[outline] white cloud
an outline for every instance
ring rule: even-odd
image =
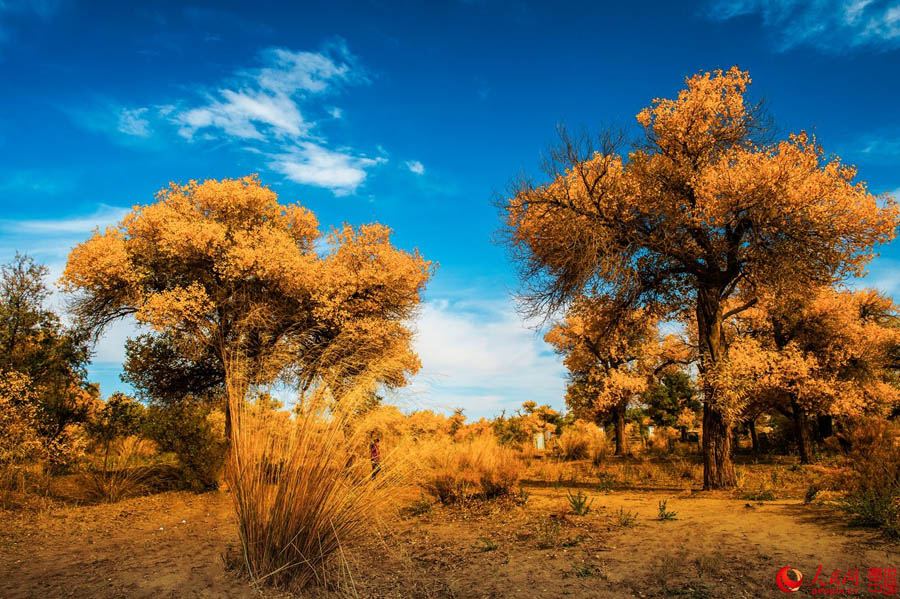
[[[839,52],[866,46],[893,48],[900,45],[900,2],[892,0],[715,0],[710,5],[709,16],[714,19],[725,20],[748,15],[760,15],[764,25],[776,32],[780,51],[797,46],[808,45],[827,52]]]
[[[149,120],[142,115],[148,112],[148,108],[137,108],[133,109],[123,108],[119,114],[117,131],[129,135],[141,137],[146,137],[151,133]]]
[[[288,152],[274,156],[270,168],[286,176],[290,180],[298,183],[313,185],[330,189],[337,195],[344,195],[354,192],[367,176],[366,169],[386,161],[384,158],[370,158],[339,151],[333,151],[312,142],[301,142],[296,148]]]
[[[470,418],[495,415],[505,408],[509,414],[528,399],[564,408],[565,372],[560,360],[542,340],[542,336],[524,324],[510,302],[503,300],[473,302],[439,299],[426,302],[416,323],[417,333],[415,348],[422,362],[422,369],[404,396],[412,396],[418,407],[428,407],[446,410],[462,406]]]
[[[407,161],[405,164],[410,171],[418,175],[423,175],[425,171],[424,165],[419,161]]]
[[[178,135],[192,142],[223,141],[265,159],[268,167],[294,182],[329,189],[336,195],[353,194],[366,180],[369,169],[385,161],[386,157],[372,158],[351,148],[331,145],[322,132],[322,124],[344,117],[341,109],[324,103],[324,98],[349,84],[364,83],[369,79],[342,42],[329,44],[321,52],[295,51],[282,48],[271,48],[261,52],[261,65],[253,69],[240,69],[213,89],[201,90],[199,96],[157,104],[152,111],[146,108],[118,109],[116,131],[129,137],[146,137],[154,130],[175,125]],[[108,105],[106,110],[76,114],[76,119],[87,128],[108,132]]]
[[[271,132],[277,136],[299,137],[308,133],[309,125],[304,120],[296,103],[288,96],[281,94],[269,94],[259,91],[234,91],[225,89],[220,92],[222,100],[214,100],[206,106],[191,109],[177,115],[174,119],[182,125],[179,133],[188,139],[192,138],[196,131],[209,128],[220,129],[227,135],[245,139],[265,140],[265,136],[256,125],[268,126]]]
[[[235,76],[235,89],[224,87],[208,97],[206,104],[174,112],[172,119],[181,126],[179,133],[189,139],[199,130],[219,130],[227,136],[264,141],[270,137],[299,139],[308,136],[313,124],[305,121],[300,109],[300,103],[308,101],[310,97],[327,92],[340,82],[364,80],[364,76],[355,74],[351,65],[352,57],[344,46],[330,53],[296,52],[280,48],[271,48],[263,52],[262,56],[265,66],[256,70],[242,70]]]
[[[354,71],[351,64],[353,60],[345,45],[341,44],[334,48],[334,57],[326,54],[302,51],[296,52],[280,48],[269,49],[263,54],[269,65],[255,74],[255,78],[261,88],[276,93],[290,95],[302,92],[322,93],[339,81],[364,80],[365,74]]]

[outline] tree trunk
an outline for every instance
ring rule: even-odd
[[[704,490],[732,488],[737,485],[731,455],[731,424],[716,404],[715,389],[710,385],[705,383],[703,387],[704,401],[703,428]],[[697,308],[698,338],[700,349],[700,374],[712,372],[724,356],[723,314],[720,289],[702,287],[697,289]]]
[[[805,415],[796,398],[791,396],[792,417],[797,441],[801,464],[808,464],[812,463],[811,441]]]
[[[705,404],[703,418],[703,447],[704,469],[704,490],[723,489],[736,487],[736,477],[731,457],[731,435],[728,431],[730,427],[720,412]]]
[[[752,448],[753,453],[759,453],[759,442],[756,428],[755,423],[755,418],[748,421],[748,426],[751,438]]]
[[[627,449],[627,443],[625,437],[625,414],[626,410],[624,405],[616,405],[615,412],[615,442],[616,444],[615,455],[621,456],[626,454]]]

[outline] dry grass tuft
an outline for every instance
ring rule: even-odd
[[[421,484],[426,491],[444,504],[460,503],[473,499],[489,499],[513,495],[518,487],[524,468],[516,452],[510,449],[500,446],[492,436],[481,436],[465,442],[433,446],[424,459],[426,466]]]
[[[319,393],[293,413],[260,409],[242,400],[248,394],[238,381],[229,384],[228,391],[232,417],[231,446],[226,465],[226,481],[231,491],[238,520],[244,567],[253,581],[297,591],[311,584],[326,586],[353,586],[345,551],[372,532],[388,497],[386,490],[399,477],[400,469],[387,457],[376,477],[368,456],[360,450],[368,447],[365,428],[359,424],[355,408],[362,394],[349,393],[339,398]],[[366,388],[360,384],[349,389],[355,392]]]
[[[104,503],[114,503],[140,494],[145,491],[147,481],[151,470],[143,464],[154,451],[152,442],[132,436],[116,441],[104,461],[103,468],[91,467],[82,477],[82,483],[86,499],[91,502]]]

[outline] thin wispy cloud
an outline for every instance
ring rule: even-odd
[[[858,143],[859,148],[858,153],[861,159],[869,163],[883,163],[896,164],[900,159],[900,138],[889,136],[867,136]]]
[[[371,158],[338,151],[333,151],[312,142],[301,142],[288,153],[275,156],[268,166],[294,182],[322,187],[330,189],[337,195],[346,195],[355,191],[367,176],[366,169],[386,161],[383,157]]]
[[[829,53],[840,53],[864,47],[883,49],[900,48],[900,3],[896,0],[714,0],[708,7],[707,16],[715,20],[725,20],[752,15],[761,17],[764,26],[774,34],[778,51],[783,51],[800,46],[810,46]]]
[[[128,135],[142,137],[146,137],[151,133],[149,120],[145,116],[149,109],[143,108],[131,109],[123,108],[119,114],[117,131]]]
[[[407,161],[406,166],[408,170],[418,175],[423,175],[425,171],[424,165],[419,161]]]
[[[368,76],[343,42],[334,42],[317,52],[270,48],[261,52],[256,67],[239,69],[212,88],[196,88],[195,95],[150,106],[114,109],[115,119],[103,121],[96,112],[78,115],[83,125],[108,132],[113,125],[116,133],[132,139],[150,136],[166,129],[173,133],[173,138],[192,143],[225,143],[260,157],[262,165],[296,183],[329,189],[337,196],[352,194],[364,183],[371,169],[387,161],[385,152],[373,157],[345,145],[334,146],[323,132],[322,123],[343,118],[343,111],[333,104],[333,98],[350,86],[368,83]]]
[[[0,220],[0,230],[5,234],[36,235],[72,234],[77,235],[81,238],[87,237],[95,228],[109,226],[121,220],[127,213],[129,209],[103,205],[101,205],[98,210],[89,215],[69,217],[56,219],[14,220]]]

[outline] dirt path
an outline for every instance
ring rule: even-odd
[[[533,489],[526,506],[490,505],[467,510],[436,507],[423,516],[387,519],[384,536],[357,550],[353,562],[355,583],[360,598],[455,598],[508,597],[526,599],[570,597],[599,598],[773,598],[786,596],[775,588],[775,573],[784,566],[796,567],[811,578],[821,563],[823,571],[899,567],[898,546],[886,543],[871,531],[845,527],[841,515],[827,508],[805,506],[796,501],[747,502],[719,496],[629,492],[595,495],[589,515],[573,516],[563,490]],[[167,493],[109,505],[60,509],[37,515],[9,514],[0,515],[0,598],[72,598],[261,597],[244,581],[225,570],[222,554],[236,539],[229,497],[224,494]],[[656,521],[660,499],[678,516],[672,521]],[[633,526],[620,525],[619,511],[638,514]],[[863,573],[860,596],[868,596]],[[263,596],[282,596],[268,590]]]

